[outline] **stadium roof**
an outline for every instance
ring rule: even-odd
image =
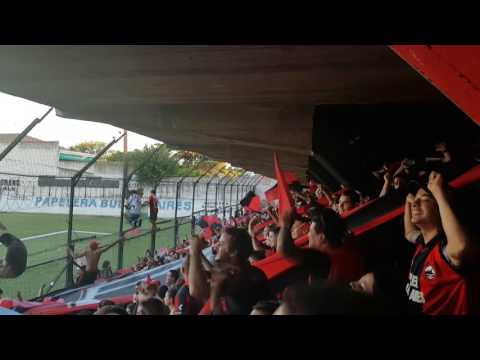
[[[109,123],[162,141],[172,146],[199,152],[243,168],[273,177],[272,151],[277,151],[283,167],[303,176],[308,164],[308,156],[312,147],[312,126],[315,107],[320,105],[434,103],[442,99],[442,95],[386,46],[1,46],[0,51],[0,91],[55,107],[59,115],[72,118]]]

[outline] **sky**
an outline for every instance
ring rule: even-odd
[[[102,141],[106,143],[110,142],[114,137],[118,136],[122,129],[107,124],[56,117],[55,111],[52,111],[47,117],[32,130],[28,135],[46,141],[59,141],[61,146],[66,148],[84,141]],[[0,92],[0,133],[20,133],[26,127],[36,118],[40,118],[49,108],[49,106],[30,101],[22,98],[13,96]],[[152,139],[129,131],[128,136],[128,144],[129,150],[142,149],[146,144],[151,145],[159,142],[158,140]],[[117,150],[123,150],[123,141],[114,145],[112,149]]]

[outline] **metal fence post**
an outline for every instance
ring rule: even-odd
[[[218,210],[218,190],[219,184],[223,178],[224,177],[220,178],[220,180],[217,180],[216,184],[215,185],[215,214],[217,214]]]
[[[224,184],[223,191],[223,218],[225,221],[226,215],[226,188],[229,182],[231,182],[233,179],[234,181],[238,180],[239,177],[232,177]],[[230,212],[231,214],[231,211]]]
[[[32,121],[20,134],[18,134],[16,138],[4,149],[0,155],[0,161],[2,161],[13,149],[17,145],[21,142],[21,141],[31,130],[48,116],[53,109],[53,107],[51,107],[41,118],[37,118]]]
[[[217,181],[216,185],[215,198],[215,214],[219,213],[218,212],[218,189],[220,185],[222,185],[223,180],[228,177],[231,172],[232,171],[227,171],[227,173]]]
[[[239,194],[240,188],[243,184],[243,180],[242,183],[237,184],[236,199],[236,211],[238,211],[239,201]]]
[[[237,209],[238,197],[238,192],[239,180],[241,180],[244,176],[246,171],[244,170],[241,176],[237,177],[235,181],[233,181],[230,185],[230,217],[232,217],[233,208],[232,199],[233,188],[234,184],[237,188],[236,195],[236,201],[235,206]]]
[[[178,240],[178,202],[180,189],[179,185],[180,181],[177,181],[175,184],[175,192],[176,190],[175,199],[175,203],[174,222],[174,231],[173,244],[173,248],[175,248],[177,244]]]
[[[91,160],[80,170],[70,179],[70,201],[69,206],[68,225],[68,229],[67,246],[69,250],[67,258],[66,283],[67,288],[73,287],[74,283],[73,278],[73,263],[74,245],[72,237],[73,233],[73,215],[74,201],[75,187],[84,173],[102,156],[116,143],[125,136],[125,133],[116,139],[115,138],[107,145]]]
[[[207,170],[204,174],[197,178],[195,182],[193,183],[192,196],[192,217],[191,221],[192,221],[191,229],[191,233],[192,237],[194,235],[195,225],[195,199],[196,187],[200,180],[210,172],[213,168],[217,166],[217,164],[215,164]]]
[[[204,208],[205,210],[205,215],[207,215],[207,209],[208,197],[208,193],[210,181],[206,183],[205,200]]]
[[[124,167],[122,186],[121,201],[120,219],[119,230],[119,236],[123,236],[124,215],[125,203],[126,194],[128,189],[127,166],[128,166],[125,162]],[[124,244],[121,240],[118,245],[118,258],[117,269],[119,270],[123,268],[123,262]]]
[[[210,183],[212,182],[216,175],[226,167],[226,165],[224,165],[213,175],[212,176],[209,180],[206,185],[206,189],[205,204],[205,214],[206,216],[208,212],[207,207],[208,209],[208,192]]]
[[[190,175],[196,170],[197,170],[200,165],[204,163],[207,159],[203,159],[205,160],[202,160],[193,168],[187,174],[180,178],[180,180],[176,182],[176,192],[175,205],[174,226],[174,248],[178,243],[178,203],[180,192],[180,186],[182,186],[185,179]]]

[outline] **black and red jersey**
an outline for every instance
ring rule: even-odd
[[[406,291],[410,302],[418,311],[428,315],[457,315],[480,314],[480,306],[478,288],[480,276],[479,271],[461,271],[453,266],[445,252],[447,240],[444,234],[439,234],[426,245],[421,234],[417,239],[417,247],[411,265]]]
[[[185,283],[178,291],[175,297],[175,312],[182,315],[197,315],[202,308],[202,303],[195,298],[190,295],[189,288]]]

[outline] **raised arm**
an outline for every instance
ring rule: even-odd
[[[332,207],[334,206],[334,202],[333,197],[332,197],[330,192],[322,187],[321,194],[323,194],[327,199],[329,203],[329,206]]]
[[[408,160],[404,159],[399,167],[395,172],[393,176],[394,177],[398,175],[404,171],[408,171],[407,161]]]
[[[407,240],[412,243],[415,243],[418,236],[419,236],[420,232],[418,228],[412,223],[411,218],[412,218],[411,207],[415,199],[413,195],[409,193],[406,199],[404,213],[404,235],[406,239]]]
[[[299,263],[303,263],[304,255],[302,250],[295,246],[294,241],[291,235],[291,228],[293,224],[294,220],[293,215],[293,209],[291,209],[286,211],[282,217],[281,226],[277,241],[277,251],[283,256],[291,259]]]
[[[266,210],[266,211],[270,217],[274,222],[277,225],[279,225],[279,220],[277,214],[275,214],[272,207],[270,205]]]
[[[379,197],[384,197],[389,191],[391,184],[391,177],[390,173],[386,172],[384,176],[384,184],[380,194],[379,193]]]
[[[256,235],[262,230],[255,230],[255,226],[259,224],[260,220],[257,216],[253,216],[248,225],[248,232],[251,238],[252,246],[255,251],[260,251],[268,249],[268,248],[256,240]]]
[[[213,266],[210,262],[205,256],[202,251],[201,253],[202,265],[206,271],[211,272],[213,268]]]
[[[202,244],[203,240],[198,236],[196,235],[192,237],[190,249],[190,265],[188,277],[189,285],[189,291],[191,296],[205,303],[208,299],[210,294],[210,286],[207,280],[207,275],[202,265]]]
[[[479,256],[479,248],[475,243],[473,235],[468,232],[460,222],[457,216],[453,210],[450,202],[450,198],[442,175],[434,171],[432,171],[429,177],[428,189],[431,191],[437,202],[443,228],[447,239],[446,252],[451,261],[455,266],[460,267],[467,262],[475,262]]]

